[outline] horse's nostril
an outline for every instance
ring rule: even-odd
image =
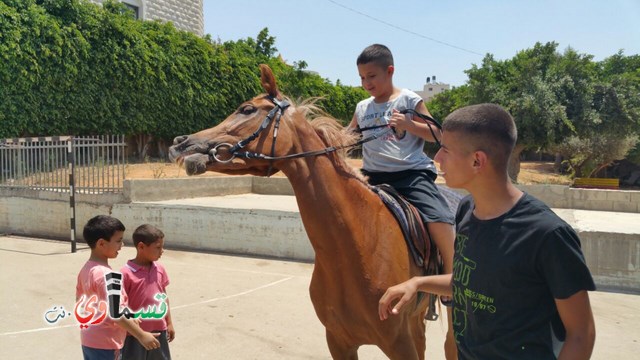
[[[187,139],[189,137],[186,135],[181,135],[183,136],[178,136],[174,138],[173,143],[173,145],[177,145],[181,143]]]

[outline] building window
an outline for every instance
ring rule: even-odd
[[[137,6],[126,3],[123,3],[127,9],[133,12],[133,15],[135,19],[139,19],[139,7]]]
[[[431,87],[427,90],[432,91],[433,91],[433,87],[432,89]]]

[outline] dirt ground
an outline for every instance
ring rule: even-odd
[[[522,184],[551,184],[570,185],[573,181],[566,175],[559,174],[554,172],[554,162],[521,162],[521,170],[518,177],[518,182]]]
[[[567,185],[571,184],[571,180],[565,175],[554,173],[552,162],[522,162],[521,169],[518,179],[519,184],[558,184]],[[139,164],[127,164],[125,168],[125,177],[129,179],[152,178],[178,178],[187,176],[184,171],[175,164],[166,162],[147,162]],[[359,169],[363,163],[360,159],[349,159],[350,164]],[[225,176],[224,174],[208,172],[198,176]],[[284,177],[283,173],[278,173],[273,176]]]

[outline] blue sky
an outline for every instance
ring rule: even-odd
[[[465,83],[467,79],[465,72],[473,64],[480,64],[484,54],[490,53],[500,60],[512,58],[518,51],[531,47],[537,42],[556,41],[561,52],[569,46],[581,53],[593,55],[595,60],[601,60],[623,49],[626,55],[640,54],[640,0],[452,0],[448,1],[410,0],[405,1],[351,0],[204,0],[205,33],[225,41],[257,36],[261,29],[268,27],[271,35],[276,37],[276,48],[289,63],[301,60],[307,61],[309,69],[334,82],[338,79],[345,85],[361,85],[355,62],[362,49],[373,43],[386,44],[394,54],[396,70],[394,81],[396,86],[421,91],[427,77],[436,75],[438,81],[457,86]]]

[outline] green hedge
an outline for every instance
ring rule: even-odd
[[[259,34],[257,40],[249,39],[221,43],[176,29],[172,24],[155,21],[136,21],[120,3],[106,3],[103,7],[80,0],[0,0],[0,138],[25,136],[76,134],[150,134],[166,139],[212,126],[226,117],[238,104],[260,93],[258,63],[268,63],[280,79],[283,92],[292,97],[322,96],[327,99],[322,104],[330,114],[346,122],[350,119],[357,102],[367,96],[363,89],[333,84],[317,75],[305,72],[303,66],[288,66],[275,57],[274,38],[269,36],[267,28]]]

